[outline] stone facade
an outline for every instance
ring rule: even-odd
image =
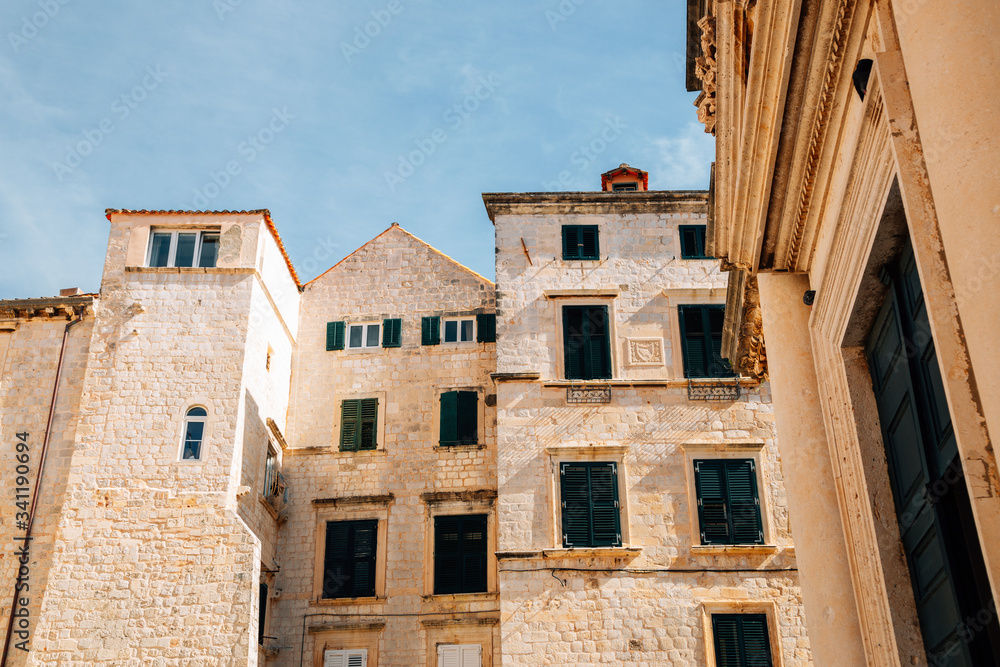
[[[727,328],[731,355],[769,373],[814,655],[822,665],[1000,665],[1000,632],[996,604],[1000,590],[1000,489],[995,440],[1000,424],[1000,354],[995,343],[1000,301],[986,296],[1000,269],[996,193],[1000,187],[995,119],[1000,117],[1000,98],[980,92],[997,89],[1000,55],[994,36],[1000,24],[997,3],[887,0],[739,3],[689,3],[689,21],[714,26],[715,60],[703,74],[714,84],[717,107],[712,123],[717,139],[712,243],[725,268],[732,271]],[[892,359],[893,384],[881,376]],[[761,335],[766,345],[766,365],[761,363]],[[889,354],[893,335],[900,344]]]
[[[766,613],[776,665],[808,665],[811,661],[767,383],[743,383],[737,401],[689,401],[678,327],[678,305],[724,303],[726,280],[714,260],[681,259],[679,225],[704,224],[707,210],[704,192],[637,192],[624,193],[484,194],[497,237],[498,387],[498,503],[502,650],[505,665],[638,664],[713,665],[712,613]],[[706,546],[700,538],[694,481],[694,459],[752,458],[758,467],[765,538],[762,545]],[[565,461],[609,461],[617,463],[622,546],[599,548],[565,548],[561,534],[559,464]],[[607,305],[611,322],[611,380],[565,381],[561,306],[583,304]],[[563,225],[597,225],[599,233],[600,260],[564,260],[561,242]],[[569,392],[580,387],[610,390],[609,401],[601,404],[573,403]]]

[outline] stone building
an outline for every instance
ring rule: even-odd
[[[497,286],[394,225],[311,282],[301,285],[267,211],[205,212],[108,210],[111,232],[100,293],[0,302],[0,428],[8,462],[0,472],[16,497],[0,509],[2,539],[29,553],[3,550],[0,611],[12,632],[9,664],[410,666],[449,667],[550,664],[709,664],[750,659],[786,666],[812,664],[767,382],[735,377],[719,356],[727,278],[706,250],[707,195],[703,192],[649,192],[646,173],[624,165],[602,176],[603,193],[484,194],[497,239]]]
[[[705,252],[706,192],[647,192],[645,172],[623,166],[604,175],[602,192],[484,194],[484,200],[497,234],[497,500],[501,646],[505,665],[635,664],[640,665],[812,665],[802,606],[781,466],[778,459],[768,383],[735,378],[718,356],[727,277]]]
[[[831,0],[825,2],[689,0],[689,86],[701,89],[698,115],[717,138],[713,209],[709,213],[708,247],[730,273],[723,352],[748,376],[769,373],[813,653],[820,665],[1000,665],[1000,631],[995,604],[1000,587],[1000,485],[995,448],[1000,426],[1000,351],[995,343],[1000,303],[993,295],[1000,267],[997,194],[1000,190],[1000,139],[995,129],[1000,113],[1000,5],[986,1]]]

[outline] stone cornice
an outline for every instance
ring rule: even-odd
[[[709,192],[698,190],[694,191],[591,192],[500,193],[483,193],[483,198],[490,220],[495,223],[496,215],[619,214],[690,212],[695,213],[705,213]]]
[[[96,295],[82,295],[70,297],[59,297],[7,300],[0,301],[0,320],[60,319],[70,320],[75,317],[93,314],[95,303],[97,299]]]

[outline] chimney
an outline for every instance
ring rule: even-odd
[[[648,188],[648,173],[642,170],[630,167],[627,163],[622,163],[619,167],[611,170],[601,175],[602,191],[609,192],[625,192],[646,191]]]
[[[76,287],[68,288],[60,289],[59,296],[62,297],[69,297],[76,296],[80,294],[80,288]]]

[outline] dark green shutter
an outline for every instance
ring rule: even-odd
[[[262,645],[265,635],[265,629],[267,613],[268,585],[264,582],[259,583],[259,616],[258,639],[258,643]]]
[[[359,423],[360,401],[355,399],[342,400],[341,434],[340,445],[340,451],[355,451],[357,448],[357,439],[359,428]]]
[[[579,230],[578,226],[565,225],[562,227],[563,257],[564,260],[578,259],[580,255]]]
[[[343,350],[345,343],[345,322],[327,322],[326,345],[326,351],[339,350]]]
[[[374,596],[375,592],[377,521],[359,521],[353,522],[353,550],[352,592],[354,597],[367,597]]]
[[[561,500],[563,539],[564,547],[583,547],[616,546],[621,545],[620,511],[617,484],[617,463],[562,463],[560,467]]]
[[[577,259],[590,260],[596,260],[600,258],[599,241],[599,230],[597,225],[564,225],[562,228],[563,260],[573,260]]]
[[[767,628],[766,614],[713,614],[712,618],[716,663],[717,667],[772,667],[770,644]]]
[[[694,461],[696,490],[702,544],[763,544],[762,525],[754,461],[750,459],[736,460],[698,460]]]
[[[447,594],[481,592],[487,591],[486,557],[487,553],[487,515],[473,515],[469,516],[435,516],[434,577],[434,594]]]
[[[436,345],[440,344],[440,317],[436,316],[430,316],[428,317],[423,317],[421,323],[421,345]]]
[[[695,461],[695,478],[699,520],[702,544],[731,544],[729,514],[726,500],[725,483],[725,467],[723,461]]]
[[[323,598],[370,597],[375,596],[375,571],[377,547],[377,519],[364,521],[332,521],[326,523],[326,545],[324,561]]]
[[[458,443],[458,416],[459,392],[455,391],[441,393],[440,436],[439,444],[443,446],[452,445]]]
[[[705,251],[706,243],[706,225],[680,225],[679,229],[681,240],[681,259],[712,259],[707,256]]]
[[[462,391],[457,393],[458,397],[457,404],[457,444],[476,444],[478,440],[478,396],[477,392]]]
[[[491,313],[486,314],[477,314],[477,342],[496,342],[496,315]]]
[[[608,322],[608,308],[604,306],[563,306],[564,357],[566,378],[587,380],[596,379],[607,379],[611,377],[610,351],[610,340]]]
[[[360,400],[360,422],[359,435],[357,449],[362,450],[374,450],[377,446],[377,430],[378,398],[369,398]]]
[[[397,318],[385,319],[383,322],[383,331],[382,348],[401,347],[401,319]]]
[[[730,377],[734,375],[729,364],[721,358],[721,348],[722,332],[725,316],[725,307],[721,305],[685,305],[678,308],[684,361],[684,376],[688,378],[709,378]]]

